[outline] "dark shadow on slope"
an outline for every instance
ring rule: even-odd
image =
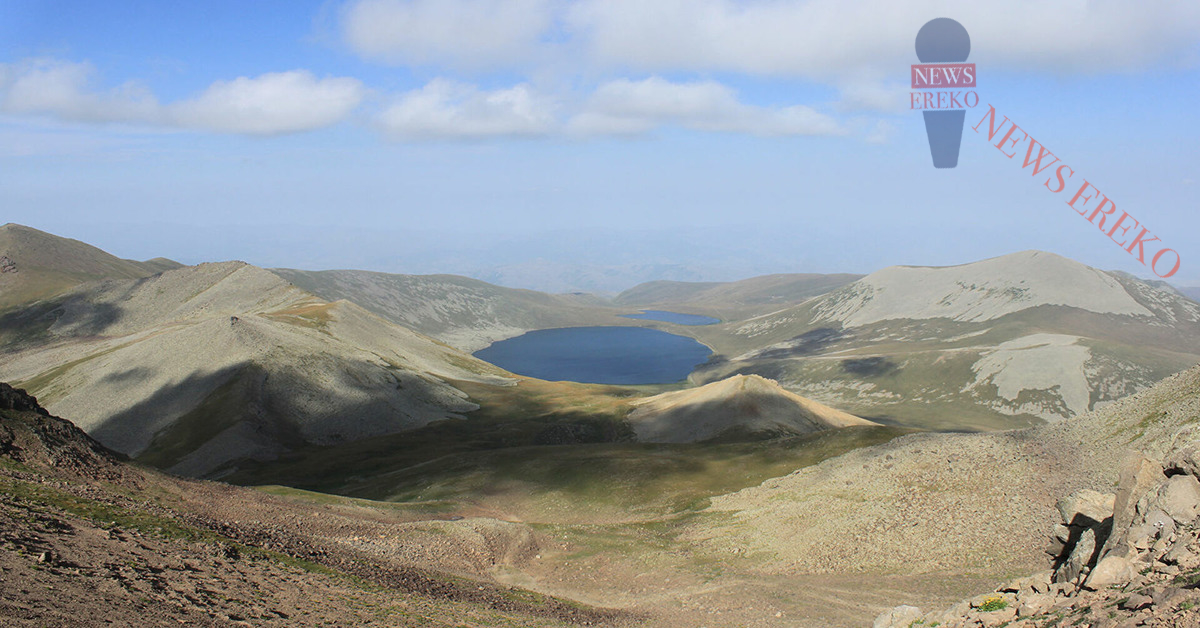
[[[239,373],[247,365],[237,365],[207,375],[193,374],[173,386],[161,388],[150,397],[139,401],[126,410],[109,417],[90,431],[91,436],[112,449],[128,454],[134,450],[141,435],[155,434],[154,425],[166,415],[182,416],[194,408],[197,400],[203,400]],[[109,377],[116,377],[116,381],[124,381],[133,376],[147,377],[152,374],[148,368],[138,367]],[[232,425],[243,418],[241,414],[225,417],[212,417],[210,425],[214,427]],[[110,378],[105,378],[107,384]]]
[[[794,346],[769,349],[756,354],[756,359],[782,359],[807,356],[822,353],[835,343],[851,336],[842,329],[829,327],[814,329],[788,340]]]
[[[887,358],[882,356],[877,356],[868,358],[852,359],[844,359],[841,364],[844,371],[850,374],[862,377],[877,377],[891,374],[899,370],[899,366]]]
[[[140,462],[187,475],[211,477],[251,460],[268,460],[295,450],[362,439],[370,441],[419,429],[412,415],[454,417],[455,412],[436,401],[446,393],[436,385],[416,375],[369,362],[356,360],[331,360],[316,378],[289,364],[244,362],[207,374],[195,373],[158,391],[107,419],[91,430],[93,437],[112,448],[129,454],[149,437],[150,445],[136,456]],[[224,450],[187,461],[188,456],[219,436],[237,439],[232,443],[221,442]],[[121,380],[154,375],[147,368],[137,367],[111,377]],[[460,424],[464,420],[447,418],[435,423]],[[168,426],[160,424],[164,416],[175,417]],[[601,438],[619,438],[602,434]]]

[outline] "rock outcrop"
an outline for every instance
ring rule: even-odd
[[[908,605],[888,610],[877,618],[873,628],[914,628],[938,625],[944,628],[1077,626],[1085,628],[1118,628],[1140,626],[1183,628],[1200,625],[1200,439],[1177,445],[1162,461],[1135,455],[1125,462],[1115,496],[1086,490],[1065,497],[1057,502],[1061,521],[1054,527],[1047,552],[1051,557],[1050,570],[1000,586],[994,593],[964,601],[949,610],[921,614]]]

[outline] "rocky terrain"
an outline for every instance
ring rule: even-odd
[[[1115,495],[1086,490],[1061,498],[1057,504],[1059,519],[1050,536],[1047,551],[1051,569],[1010,582],[989,593],[966,600],[948,610],[923,613],[915,606],[899,606],[878,616],[874,628],[908,628],[915,626],[1037,628],[1058,625],[1104,628],[1144,626],[1170,628],[1200,625],[1200,440],[1183,440],[1169,451],[1165,462],[1134,455],[1124,463]],[[1186,437],[1195,437],[1198,432],[1189,429]]]
[[[627,625],[634,617],[565,602],[495,583],[489,575],[495,567],[531,560],[540,541],[501,522],[382,508],[334,498],[318,502],[279,498],[251,490],[174,478],[131,465],[67,422],[48,415],[31,396],[0,383],[0,613],[8,626],[93,626],[99,623],[120,625],[289,626],[355,625],[510,626]]]

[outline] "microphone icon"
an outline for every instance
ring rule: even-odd
[[[970,54],[970,38],[965,28],[958,22],[949,18],[936,18],[926,23],[918,32],[915,42],[916,53],[921,64],[962,64]],[[953,168],[957,165],[965,116],[965,109],[924,111],[923,115],[931,154],[935,168]]]

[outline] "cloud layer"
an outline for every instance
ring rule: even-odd
[[[935,0],[690,0],[357,0],[344,7],[341,29],[348,47],[366,58],[401,64],[482,66],[540,64],[569,54],[576,65],[593,68],[620,68],[650,73],[725,71],[822,79],[889,71],[896,60],[906,64],[913,55],[913,36],[930,16],[949,15],[966,25],[977,50],[985,51],[986,61],[998,67],[1076,72],[1127,71],[1163,62],[1195,64],[1200,32],[1200,3],[1173,0],[1079,2],[1075,0],[1011,0],[1002,4]]]
[[[274,135],[312,130],[332,125],[345,118],[361,104],[366,92],[361,82],[351,78],[318,78],[303,70],[266,74],[253,78],[242,77],[229,81],[218,81],[194,98],[163,105],[147,88],[130,82],[110,90],[95,87],[96,70],[90,64],[48,59],[33,59],[0,67],[0,111],[11,114],[41,115],[69,121],[128,123],[254,135]]]
[[[864,128],[851,118],[863,112],[898,113],[907,108],[906,68],[913,60],[913,35],[931,15],[951,14],[968,28],[974,45],[971,60],[991,67],[1071,73],[1105,73],[1143,70],[1163,63],[1192,68],[1200,59],[1200,3],[1163,0],[1130,3],[1105,0],[1080,5],[1079,0],[1012,0],[1003,4],[930,0],[646,0],[349,0],[337,13],[338,35],[349,50],[368,62],[418,68],[435,78],[400,93],[378,93],[352,77],[319,77],[303,69],[218,80],[193,97],[165,103],[137,81],[103,86],[91,64],[53,59],[28,59],[0,66],[0,114],[41,116],[83,123],[122,123],[260,136],[305,132],[332,126],[356,114],[395,140],[564,136],[581,137],[644,134],[665,126],[762,136],[843,134],[848,127]],[[750,103],[713,75],[788,77],[835,90],[837,101],[780,107]],[[887,141],[887,124],[868,132],[867,142]]]

